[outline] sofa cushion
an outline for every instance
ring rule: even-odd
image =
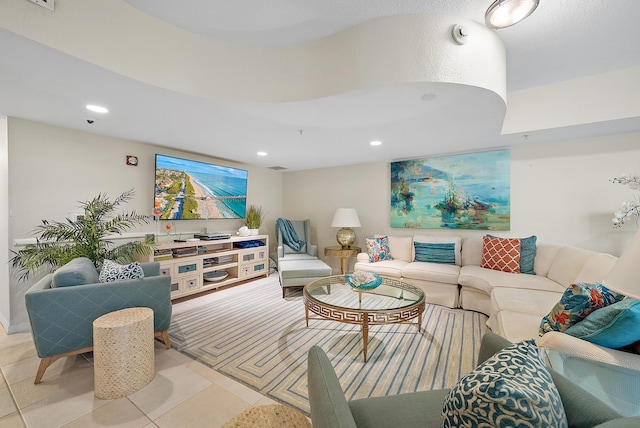
[[[384,260],[384,261],[373,263],[369,263],[357,262],[355,265],[354,270],[370,271],[386,277],[395,278],[401,279],[403,274],[403,270],[408,264],[408,262],[400,260]]]
[[[415,253],[414,262],[424,262],[448,264],[455,264],[455,243],[423,243],[414,241],[414,249]]]
[[[402,270],[402,274],[403,278],[408,280],[415,279],[441,283],[450,284],[458,284],[460,268],[458,265],[423,262],[413,262],[405,265]]]
[[[99,283],[99,275],[93,263],[89,258],[84,257],[80,257],[72,260],[59,268],[53,273],[51,287],[55,288],[78,285]]]
[[[442,413],[444,427],[475,426],[534,426],[567,427],[568,425],[560,395],[547,368],[541,360],[538,349],[533,340],[528,340],[511,345],[498,352],[462,379],[452,388],[444,402]]]
[[[590,256],[581,270],[573,282],[594,283],[602,281],[608,274],[616,263],[617,261],[617,257],[603,253],[597,253]]]
[[[503,311],[514,311],[512,312],[531,314],[541,317],[549,313],[554,307],[562,296],[562,292],[556,291],[549,291],[504,287],[495,287],[491,293],[491,310],[493,314]],[[539,325],[539,319],[537,324]]]
[[[540,336],[549,331],[558,331],[563,332],[570,327],[583,319],[592,312],[598,309],[621,300],[624,296],[611,291],[600,283],[593,284],[575,283],[565,290],[559,301],[552,309],[549,314],[543,317],[540,324]]]
[[[102,266],[99,276],[99,282],[105,283],[106,282],[112,282],[122,280],[139,279],[144,278],[144,272],[139,262],[135,262],[125,265],[121,265],[113,261],[105,259]]]
[[[547,291],[553,291],[561,293],[565,290],[565,287],[545,277],[538,275],[523,275],[481,268],[480,266],[468,265],[463,265],[460,271],[459,283],[463,286],[474,288],[483,291],[488,297],[492,290],[497,287],[503,287],[529,289],[537,289]]]
[[[296,251],[286,244],[283,244],[284,255],[285,254],[306,254],[307,250],[307,245],[305,242],[301,247],[299,251]]]
[[[595,252],[574,247],[567,246],[560,249],[554,258],[548,272],[547,277],[567,287],[576,282],[577,277],[588,260]]]
[[[494,332],[507,339],[514,342],[536,338],[538,338],[539,333],[540,315],[522,313],[506,310],[508,311],[501,311],[496,314],[492,315],[487,324],[489,325]]]
[[[462,244],[461,255],[461,262],[463,266],[472,265],[480,266],[482,259],[482,249],[483,241],[479,239],[475,239],[465,238]]]
[[[388,241],[391,252],[393,256],[394,260],[402,260],[406,262],[411,262],[413,259],[413,244],[412,246],[413,238],[410,236],[388,236]]]
[[[520,239],[502,238],[483,236],[482,258],[481,267],[496,270],[507,272],[516,273],[520,272]]]
[[[461,253],[462,247],[462,241],[460,237],[448,236],[436,236],[418,235],[413,236],[413,242],[425,243],[432,244],[454,244],[454,248],[455,264],[461,267],[462,263],[462,257]],[[410,260],[414,260],[416,258],[415,256]]]
[[[594,311],[581,321],[566,330],[565,333],[605,347],[617,349],[632,344],[640,339],[640,301],[626,297],[625,299]]]
[[[391,253],[389,245],[387,236],[382,236],[384,237],[366,238],[367,252],[369,256],[369,261],[372,263],[381,261],[386,260],[393,260],[394,258]]]

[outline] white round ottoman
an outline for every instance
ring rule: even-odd
[[[96,319],[93,323],[94,349],[94,391],[96,397],[102,399],[113,399],[122,397],[137,391],[145,386],[153,379],[155,372],[154,347],[153,310],[149,308],[138,307],[119,310],[104,315]]]

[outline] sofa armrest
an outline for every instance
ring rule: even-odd
[[[145,262],[140,264],[143,270],[145,278],[146,277],[160,276],[160,263],[158,262]]]
[[[478,361],[476,365],[479,365],[491,357],[496,353],[506,347],[513,343],[495,333],[488,331],[483,335],[478,355]]]
[[[600,361],[607,364],[619,366],[635,370],[640,370],[640,355],[613,349],[603,347],[573,336],[556,331],[552,331],[544,334],[541,338],[537,339],[537,343],[540,347],[553,350],[558,352],[586,359],[595,360]]]
[[[313,257],[317,257],[318,253],[318,249],[317,245],[307,243],[307,254]]]
[[[361,253],[357,254],[356,262],[369,263],[370,261],[368,253]]]
[[[350,408],[335,372],[328,358],[322,349],[318,346],[312,346],[308,353],[308,392],[311,412],[311,416],[313,428],[356,428],[356,424],[351,412]]]

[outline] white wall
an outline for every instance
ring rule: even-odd
[[[8,242],[9,230],[9,199],[8,190],[9,184],[8,155],[8,143],[7,118],[0,115],[0,242]],[[2,286],[2,284],[9,284],[9,271],[8,264],[0,262],[0,322],[6,331],[9,329],[9,317],[11,305],[11,298],[8,286]],[[5,248],[2,252],[3,256],[8,260],[10,256],[8,251]]]
[[[261,232],[271,234],[271,241],[275,243],[275,219],[282,215],[282,172],[164,148],[148,144],[93,134],[10,117],[8,123],[9,166],[8,183],[8,205],[11,212],[11,224],[7,241],[10,249],[20,249],[13,243],[33,236],[31,232],[43,219],[63,221],[71,212],[77,212],[78,202],[89,200],[101,192],[106,193],[112,198],[133,187],[136,194],[134,199],[123,206],[124,211],[135,210],[140,213],[152,214],[155,154],[159,153],[240,168],[248,170],[248,203],[262,206],[266,216]],[[179,233],[197,232],[206,227],[211,231],[235,233],[242,224],[241,220],[173,221],[173,230]],[[12,329],[24,329],[28,320],[24,311],[24,293],[34,281],[20,282],[13,278],[10,282],[10,293],[12,303],[10,321]],[[125,165],[126,154],[138,156],[140,165],[135,167]],[[132,230],[137,232],[155,233],[156,225],[152,223]],[[0,284],[0,295],[7,292],[6,283]],[[3,308],[1,313],[6,316],[8,312]],[[0,187],[0,201],[2,201],[2,191]],[[3,170],[0,164],[0,177]]]
[[[635,223],[626,224],[620,229],[614,229],[610,220],[622,202],[631,198],[634,194],[629,188],[609,182],[612,178],[626,172],[638,172],[640,168],[640,133],[633,133],[562,142],[556,142],[512,147],[511,152],[511,231],[495,234],[501,236],[522,236],[537,235],[540,242],[568,245],[619,255],[636,229]],[[310,218],[312,225],[312,240],[319,245],[320,251],[327,245],[336,245],[335,236],[337,229],[329,226],[337,207],[353,207],[357,209],[362,227],[355,229],[357,237],[356,245],[364,247],[365,239],[377,233],[396,235],[429,234],[452,234],[451,230],[391,228],[389,219],[390,201],[389,163],[385,162],[287,173],[284,182],[284,213],[288,218],[297,219]],[[465,237],[481,237],[485,231],[460,231],[455,233]],[[328,261],[337,273],[339,266],[338,260],[329,259]]]

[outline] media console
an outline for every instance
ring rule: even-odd
[[[243,237],[231,237],[227,239],[203,240],[192,242],[174,242],[157,244],[153,255],[144,258],[139,261],[158,261],[160,265],[160,273],[171,277],[171,298],[174,299],[257,277],[267,277],[269,273],[268,235],[258,235]],[[264,244],[259,246],[241,247],[259,243]]]

